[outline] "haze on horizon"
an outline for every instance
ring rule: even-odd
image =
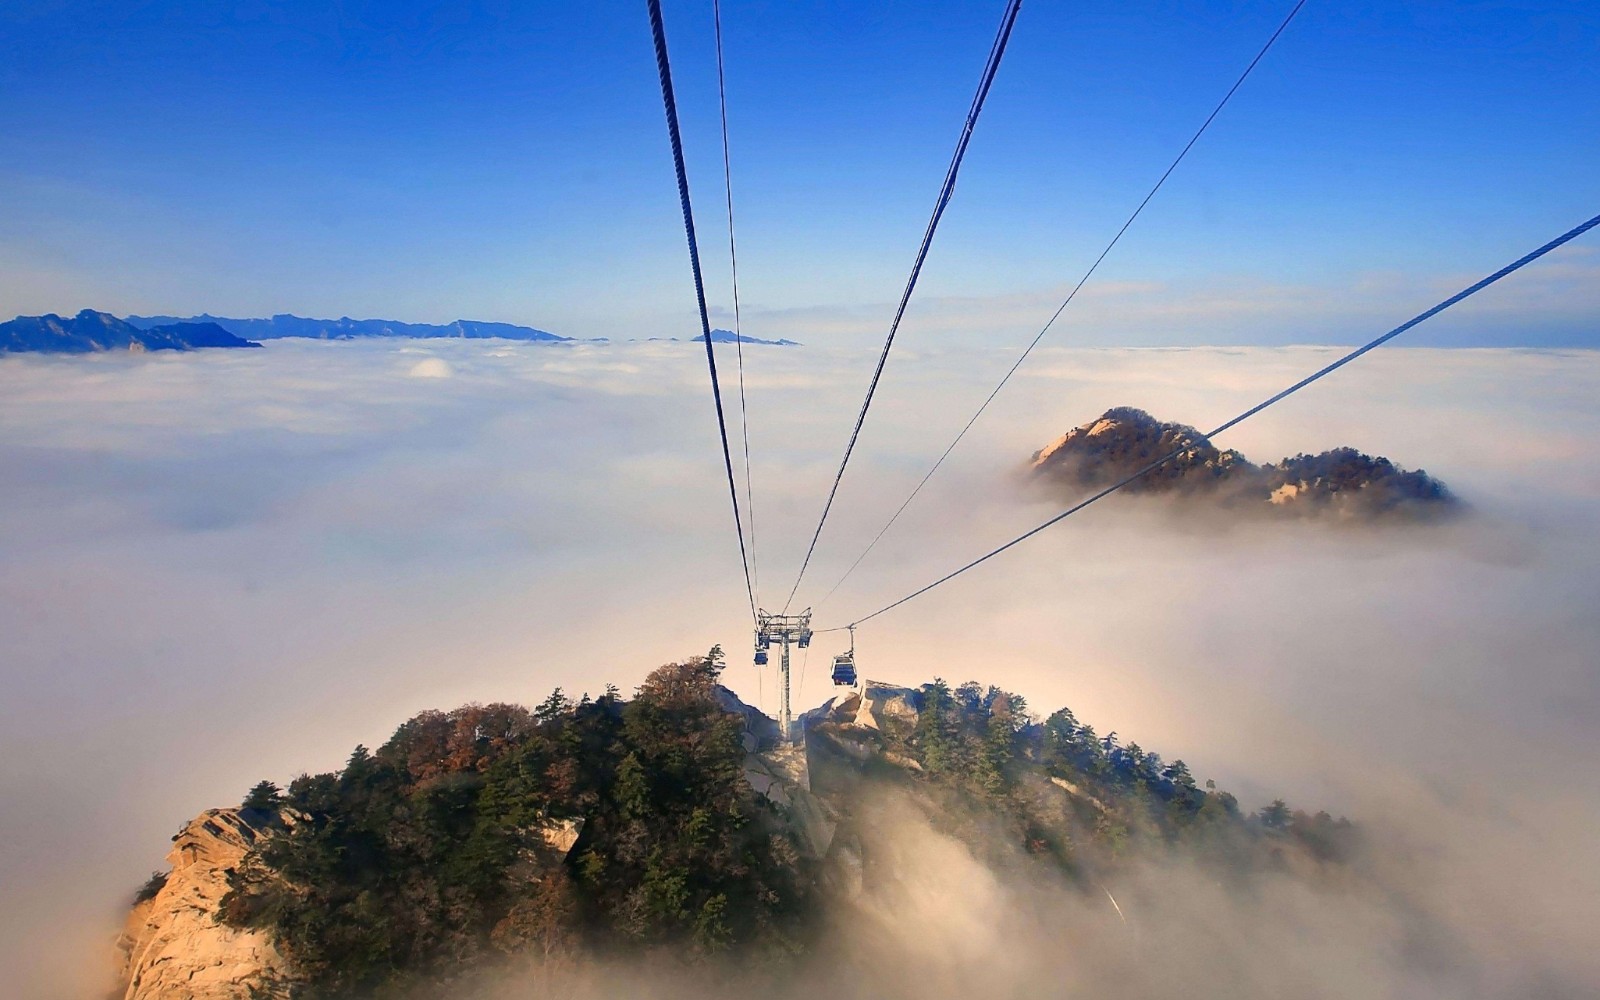
[[[696,328],[644,11],[633,5],[215,3],[142,4],[23,0],[0,9],[0,129],[12,154],[0,168],[0,305],[6,316],[96,308],[120,314],[304,315],[519,322],[570,336],[626,339]],[[1473,279],[1589,215],[1600,200],[1599,9],[1583,0],[1511,5],[1430,3],[1308,4],[1056,330],[1056,344],[1357,343],[1369,325]],[[728,95],[747,333],[843,347],[882,337],[990,39],[999,5],[874,3],[726,5]],[[1196,1],[1166,6],[1028,4],[1022,15],[906,326],[907,340],[948,344],[1027,342],[1290,6]],[[1600,272],[1592,247],[1575,247],[1520,284],[1521,302],[1452,327],[1418,330],[1416,343],[1580,346],[1594,343]],[[710,249],[722,223],[710,4],[668,2],[666,11],[698,213]],[[706,253],[717,325],[731,326],[724,256]]]

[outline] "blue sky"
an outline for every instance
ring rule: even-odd
[[[418,321],[507,320],[578,336],[691,334],[696,324],[643,2],[571,4],[89,2],[14,0],[0,12],[0,313],[102,308],[117,312],[383,316]],[[1600,210],[1600,8],[1592,3],[1311,3],[1113,255],[1058,332],[1062,342],[1126,344],[1363,340]],[[727,2],[724,23],[746,333],[849,345],[881,341],[1003,6],[1002,2]],[[1050,3],[1027,2],[905,329],[908,339],[942,343],[1025,343],[1287,11],[1289,2]],[[1418,343],[1600,344],[1600,242],[1592,238],[1419,333]],[[710,0],[665,2],[712,299],[725,326],[728,302]]]

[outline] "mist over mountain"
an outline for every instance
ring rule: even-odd
[[[85,309],[67,319],[54,314],[32,317],[21,316],[0,325],[0,352],[90,353],[117,350],[189,350],[209,347],[248,348],[262,345],[241,337],[210,320],[166,320],[137,326],[106,313]]]
[[[1074,428],[1033,455],[1029,469],[1035,478],[1064,488],[1070,499],[1111,485],[1180,448],[1182,453],[1122,487],[1127,493],[1167,496],[1242,513],[1315,517],[1354,521],[1403,518],[1417,520],[1438,518],[1458,511],[1461,503],[1443,483],[1420,470],[1405,470],[1384,457],[1372,457],[1348,446],[1313,454],[1300,454],[1266,465],[1255,465],[1237,451],[1217,448],[1193,426],[1160,421],[1141,409],[1114,406],[1093,421]]]
[[[1019,695],[974,683],[909,688],[866,682],[804,715],[799,744],[781,742],[776,723],[719,684],[720,650],[660,668],[626,701],[614,689],[574,702],[558,689],[534,709],[498,703],[416,715],[374,752],[358,745],[340,771],[256,784],[238,808],[207,810],[180,831],[169,861],[139,892],[121,940],[121,988],[128,1000],[482,995],[489,982],[538,991],[551,975],[588,978],[607,970],[653,968],[686,987],[776,986],[792,975],[842,997],[911,996],[892,971],[909,956],[903,941],[881,950],[879,969],[858,961],[859,929],[839,938],[839,921],[871,923],[875,909],[914,921],[900,894],[923,876],[906,849],[925,836],[965,852],[969,866],[1030,880],[1098,929],[1126,936],[1131,926],[1117,895],[1144,920],[1138,874],[1151,866],[1182,865],[1243,900],[1284,879],[1315,893],[1358,885],[1359,836],[1351,823],[1273,803],[1254,815],[1185,766],[1082,724],[1067,708],[1037,719]],[[970,903],[954,897],[943,904],[957,914]]]
[[[1367,368],[1223,439],[1257,460],[1351,444],[1438,472],[1481,512],[1420,533],[1348,531],[1292,518],[1224,535],[1165,523],[1184,500],[1145,497],[1072,519],[862,634],[862,676],[912,687],[940,674],[1024,693],[1038,717],[1063,704],[1098,731],[1184,760],[1239,798],[1245,816],[1276,799],[1355,821],[1365,848],[1325,874],[1353,873],[1348,889],[1256,871],[1241,892],[1174,852],[1095,874],[1115,898],[1066,885],[1012,839],[973,840],[944,819],[1004,825],[1002,812],[929,808],[916,771],[851,814],[873,836],[874,888],[816,913],[822,946],[766,1000],[814,1000],[824,993],[932,1000],[1039,997],[1385,997],[1499,1000],[1596,996],[1600,959],[1589,945],[1600,916],[1600,807],[1585,776],[1600,770],[1600,624],[1591,611],[1600,563],[1599,352],[1440,352],[1400,348],[1367,356]],[[508,701],[534,707],[556,686],[600,697],[612,678],[626,701],[665,652],[703,650],[747,625],[725,520],[704,515],[722,479],[700,345],[635,343],[552,351],[494,340],[278,340],[265,351],[7,357],[0,365],[0,593],[0,660],[7,668],[0,741],[13,766],[0,775],[0,995],[52,1000],[102,996],[129,895],[158,865],[173,884],[159,904],[164,929],[211,931],[211,911],[181,906],[213,855],[249,846],[224,809],[172,843],[181,822],[239,802],[252,782],[343,770],[357,742],[377,751],[421,709]],[[1330,360],[1331,350],[1108,351],[1040,348],[1038,377],[1019,380],[919,502],[826,613],[840,621],[937,576],[1035,521],[1016,467],[1057,432],[1131,399],[1160,415],[1236,412]],[[771,350],[753,370],[765,403],[755,477],[765,533],[808,533],[840,441],[815,414],[855,413],[865,351]],[[928,354],[929,375],[885,399],[865,499],[897,500],[926,468],[932,427],[955,429],[1013,359],[999,349]],[[416,1000],[633,997],[735,1000],[667,950],[530,970],[485,969],[477,987],[419,988]],[[737,663],[719,681],[772,712],[773,680]],[[818,670],[797,669],[797,705],[814,706],[831,692],[822,645]],[[457,776],[412,799],[391,829],[409,836]],[[841,523],[864,542],[889,511],[857,499]],[[226,966],[193,964],[195,993]],[[447,377],[416,378],[417,363],[438,359]],[[193,861],[178,874],[160,860],[172,849]]]

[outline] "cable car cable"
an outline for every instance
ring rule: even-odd
[[[807,668],[809,660],[809,646],[803,651],[799,685],[795,692],[798,696],[803,697],[803,692]]]
[[[995,78],[1021,4],[1021,0],[1008,0],[998,31],[951,160],[932,215],[928,224],[902,295],[825,504],[794,585],[784,607],[785,613],[791,604],[808,567],[868,412],[899,326],[914,290],[940,220],[952,197],[958,173],[984,103]]]
[[[1072,289],[1060,305],[928,471],[847,570],[814,607],[820,608],[850,576],[901,516],[1030,355],[1099,267],[1251,74],[1308,0],[1298,1],[1172,162]]]
[[[1443,301],[1222,424],[1198,440],[1207,441],[1347,364],[1599,225],[1599,214]],[[925,586],[851,623],[858,626],[924,594],[1030,538],[1188,451],[1195,445],[1191,442],[1176,449],[1019,536]]]
[[[720,437],[752,620],[756,618],[756,603],[727,430],[710,329],[703,277],[695,229],[664,28],[659,0],[647,0],[669,137],[674,163],[700,319],[703,333]]]
[[[742,329],[733,202],[724,67],[723,39],[719,0],[713,0],[713,6],[720,117],[732,290],[740,411],[740,423],[743,448],[749,542],[749,555],[754,601],[759,606],[759,570],[748,429],[748,415],[742,352]]]

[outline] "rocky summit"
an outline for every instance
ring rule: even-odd
[[[1058,489],[1067,500],[1106,488],[1169,455],[1173,457],[1128,483],[1122,491],[1131,494],[1159,495],[1242,514],[1313,517],[1355,522],[1391,519],[1421,520],[1441,517],[1459,510],[1459,501],[1443,483],[1420,470],[1405,470],[1384,457],[1372,457],[1348,446],[1314,454],[1299,454],[1268,465],[1255,465],[1237,451],[1218,448],[1193,426],[1160,421],[1140,409],[1120,407],[1107,410],[1098,419],[1074,428],[1034,454],[1029,467],[1034,478]]]
[[[843,975],[835,932],[856,914],[880,914],[918,872],[901,845],[908,826],[924,827],[1022,881],[1084,896],[1108,919],[1118,919],[1102,902],[1130,866],[1179,855],[1246,893],[1257,876],[1319,882],[1346,868],[1358,841],[1348,822],[1289,810],[1281,801],[1248,815],[1230,794],[1197,783],[1185,764],[1096,732],[1062,708],[1040,721],[1017,695],[979,684],[900,686],[867,681],[801,716],[792,740],[782,740],[775,722],[718,684],[718,659],[711,655],[661,667],[626,701],[614,691],[574,702],[558,691],[538,706],[475,705],[413,717],[375,752],[358,746],[340,771],[256,784],[240,807],[206,811],[182,829],[168,858],[172,867],[141,890],[119,944],[122,1000],[307,1000],[324,997],[478,997],[474,982],[567,969],[664,968],[707,986],[737,980],[753,990],[774,977]],[[881,985],[841,982],[835,995],[883,995]]]

